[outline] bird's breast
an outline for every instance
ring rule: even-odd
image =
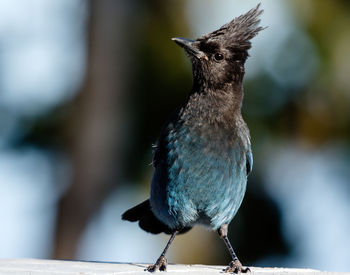
[[[168,137],[168,157],[167,161],[168,167],[167,201],[170,213],[175,216],[184,224],[190,223],[197,220],[202,216],[208,217],[211,222],[211,227],[217,227],[233,218],[243,198],[246,184],[246,178],[245,165],[246,161],[244,144],[238,132],[212,127],[207,128],[198,126],[199,127],[184,127],[170,130]]]

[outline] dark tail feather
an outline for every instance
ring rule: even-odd
[[[145,231],[153,234],[157,234],[162,233],[171,234],[175,231],[157,219],[151,210],[151,208],[149,200],[146,200],[122,214],[122,219],[133,222],[139,221],[139,226]],[[180,233],[185,233],[192,228],[185,228],[181,230],[180,229]]]
[[[122,219],[125,220],[133,222],[139,221],[139,226],[144,230],[147,232],[154,234],[158,234],[163,232],[167,234],[171,234],[174,232],[170,228],[156,218],[151,210],[150,204],[149,200],[147,200],[128,210],[124,213],[122,215]]]
[[[147,200],[143,202],[132,208],[128,210],[122,214],[122,219],[125,220],[132,222],[134,222],[140,220],[142,216],[144,216],[147,212],[148,208],[150,207],[149,200]]]

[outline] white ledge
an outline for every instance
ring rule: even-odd
[[[2,259],[0,262],[0,274],[7,274],[12,275],[16,274],[41,275],[45,274],[56,275],[106,275],[129,274],[139,274],[143,275],[152,274],[145,271],[147,264],[125,263],[86,262],[80,261],[43,260],[39,259]],[[207,275],[216,274],[226,274],[222,271],[225,266],[192,265],[169,264],[168,267],[167,272],[159,272],[155,273],[164,275],[171,274],[203,274]],[[251,270],[251,274],[271,274],[275,275],[284,274],[305,274],[309,275],[350,274],[350,273],[345,273],[323,272],[317,270],[307,269],[272,268],[266,268],[250,267]]]

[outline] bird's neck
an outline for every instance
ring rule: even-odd
[[[241,83],[227,83],[223,85],[218,89],[209,88],[205,83],[198,84],[198,82],[192,86],[192,91],[187,101],[185,113],[190,117],[194,117],[197,119],[210,123],[232,123],[236,120],[241,118],[241,110],[243,95],[243,88]]]

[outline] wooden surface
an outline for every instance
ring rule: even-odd
[[[144,271],[148,264],[120,263],[88,262],[76,261],[43,260],[35,259],[2,259],[0,262],[0,274],[7,274],[12,275],[16,274],[39,275],[47,274],[52,275],[102,275],[133,274],[141,274],[146,275],[151,273]],[[202,274],[206,275],[217,274],[226,274],[222,272],[224,266],[188,265],[180,265],[168,264],[168,272],[157,272],[156,274],[170,275],[177,274]],[[276,275],[283,274],[304,274],[311,275],[346,274],[350,274],[350,273],[339,273],[325,272],[309,269],[296,269],[274,268],[264,268],[250,267],[251,271],[251,274],[272,274]]]

